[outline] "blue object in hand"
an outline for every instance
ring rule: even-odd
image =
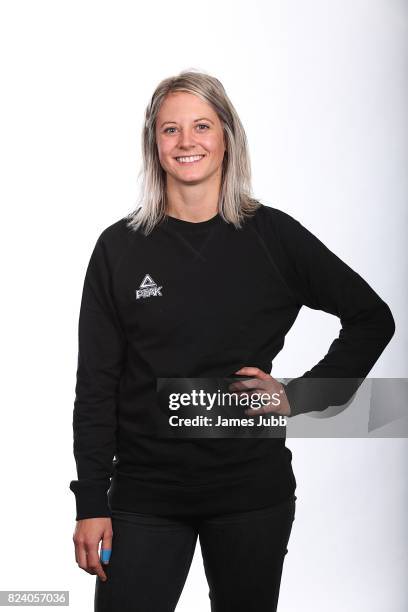
[[[101,554],[100,558],[103,563],[108,563],[111,555],[111,549],[101,549]]]

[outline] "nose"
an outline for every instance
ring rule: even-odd
[[[195,146],[194,140],[194,136],[189,129],[184,129],[180,131],[179,140],[178,144],[181,149],[189,149],[193,146]]]

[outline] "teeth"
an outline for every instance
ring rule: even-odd
[[[197,161],[203,157],[203,155],[195,155],[197,156],[179,157],[176,158],[179,162],[186,163]]]

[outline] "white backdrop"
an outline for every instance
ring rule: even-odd
[[[407,201],[408,7],[402,0],[279,0],[190,3],[102,1],[9,1],[0,4],[1,101],[2,301],[2,362],[3,382],[1,442],[2,488],[2,550],[0,565],[1,589],[69,589],[72,611],[92,610],[95,578],[76,567],[72,538],[75,525],[74,497],[68,486],[76,476],[72,447],[72,417],[77,351],[77,323],[84,272],[99,232],[135,207],[143,110],[160,79],[191,67],[209,72],[222,81],[244,124],[249,142],[253,172],[253,194],[263,202],[291,213],[366,279],[391,307],[398,331],[370,374],[379,377],[407,377],[407,267],[406,263]],[[298,484],[298,507],[283,573],[279,612],[405,612],[407,608],[407,441],[402,439],[306,440],[288,440]],[[273,376],[290,377],[302,374],[321,358],[340,329],[337,318],[303,308],[272,368]],[[199,545],[177,610],[183,612],[210,610]]]

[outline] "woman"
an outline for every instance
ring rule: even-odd
[[[220,81],[206,74],[188,71],[159,83],[146,110],[143,138],[144,171],[141,207],[103,231],[95,245],[85,277],[79,323],[79,350],[74,418],[74,450],[79,478],[69,485],[76,495],[77,521],[74,537],[77,564],[96,577],[95,611],[174,611],[184,585],[199,535],[213,612],[276,611],[283,564],[295,513],[296,483],[284,437],[206,439],[157,435],[157,384],[159,379],[233,377],[233,390],[249,394],[266,390],[281,397],[278,406],[269,404],[259,410],[286,416],[327,408],[333,400],[330,384],[311,399],[300,391],[305,380],[366,377],[394,333],[394,322],[389,307],[366,282],[290,215],[250,198],[250,167],[244,128]],[[322,360],[302,376],[283,385],[268,373],[302,304],[339,316],[343,328]],[[102,540],[100,561],[97,547]]]

